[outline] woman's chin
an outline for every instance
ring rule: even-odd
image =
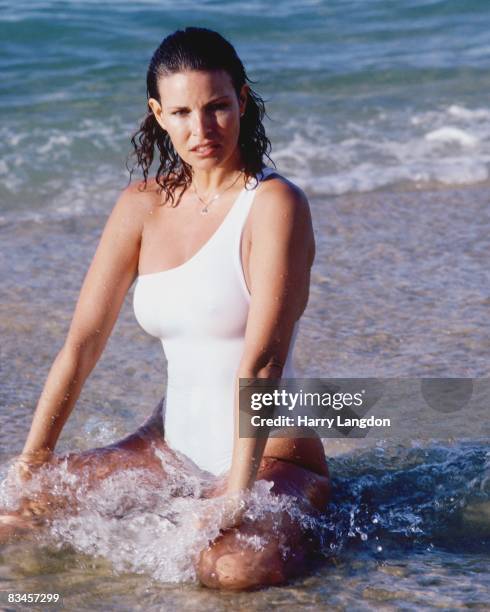
[[[221,161],[221,157],[215,154],[206,157],[202,157],[194,156],[189,162],[193,169],[196,170],[209,171],[215,168],[220,165]]]

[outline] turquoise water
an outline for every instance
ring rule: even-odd
[[[202,25],[220,30],[235,44],[269,109],[267,126],[278,168],[305,188],[311,203],[318,245],[309,305],[303,319],[295,357],[299,373],[305,376],[348,377],[489,376],[490,331],[488,326],[490,227],[488,176],[490,160],[490,4],[485,1],[316,1],[271,3],[263,2],[34,2],[0,2],[0,139],[0,274],[3,280],[0,313],[0,480],[22,445],[45,377],[66,333],[82,279],[117,193],[127,182],[125,163],[130,136],[145,111],[145,74],[147,62],[162,37],[179,26]],[[473,440],[452,440],[368,443],[364,446],[326,443],[333,480],[333,499],[320,526],[325,559],[311,576],[286,587],[252,594],[215,594],[190,583],[192,533],[183,501],[169,501],[167,489],[146,489],[133,474],[87,498],[82,519],[61,520],[46,540],[0,548],[0,608],[4,591],[61,592],[68,609],[168,610],[284,609],[430,609],[489,608],[490,459],[480,423],[473,423]],[[165,367],[160,348],[135,323],[130,294],[103,356],[90,377],[60,440],[60,452],[107,444],[135,429],[165,391]]]
[[[4,148],[0,168],[0,210],[74,212],[105,209],[107,192],[114,195],[124,181],[124,159],[129,150],[129,136],[145,112],[145,70],[152,53],[162,37],[178,27],[196,24],[218,29],[232,40],[256,83],[257,90],[266,98],[271,119],[267,124],[277,165],[311,193],[321,196],[386,188],[418,189],[435,185],[475,184],[487,180],[490,157],[490,111],[487,102],[490,91],[490,45],[488,34],[490,7],[487,1],[357,1],[280,2],[272,9],[268,2],[34,2],[2,2],[0,17],[0,101],[3,117],[0,135]]]

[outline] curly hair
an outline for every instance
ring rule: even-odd
[[[233,46],[217,32],[204,28],[188,27],[184,30],[178,30],[165,38],[153,54],[147,72],[147,98],[160,99],[157,85],[159,77],[186,71],[224,70],[228,73],[238,96],[244,84],[253,83],[247,75],[244,67]],[[149,170],[154,159],[156,145],[159,156],[159,166],[155,177],[161,191],[165,192],[168,201],[174,206],[175,190],[180,187],[188,187],[192,179],[192,167],[182,160],[175,150],[168,134],[158,123],[148,104],[146,116],[130,140],[134,148],[130,155],[136,159],[132,167],[127,166],[131,176],[138,167],[142,169],[144,180],[143,190],[147,186]],[[264,157],[270,159],[271,144],[266,135],[262,121],[266,113],[263,99],[250,88],[245,111],[240,120],[239,144],[245,176],[254,179],[264,166]]]

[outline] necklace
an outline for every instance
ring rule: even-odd
[[[204,215],[208,214],[209,210],[209,206],[235,185],[242,174],[243,170],[241,170],[237,176],[231,184],[222,191],[218,193],[211,197],[211,199],[207,202],[200,197],[194,184],[193,186],[193,190],[196,196],[203,206],[200,210],[200,214]]]

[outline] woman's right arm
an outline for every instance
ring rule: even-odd
[[[150,208],[148,194],[139,192],[136,185],[131,185],[122,192],[107,221],[95,254],[84,280],[67,337],[51,368],[35,411],[29,434],[20,460],[29,463],[43,463],[50,455],[54,449],[60,434],[79,396],[85,381],[99,359],[116,321],[125,297],[137,274],[142,231],[145,217]]]

